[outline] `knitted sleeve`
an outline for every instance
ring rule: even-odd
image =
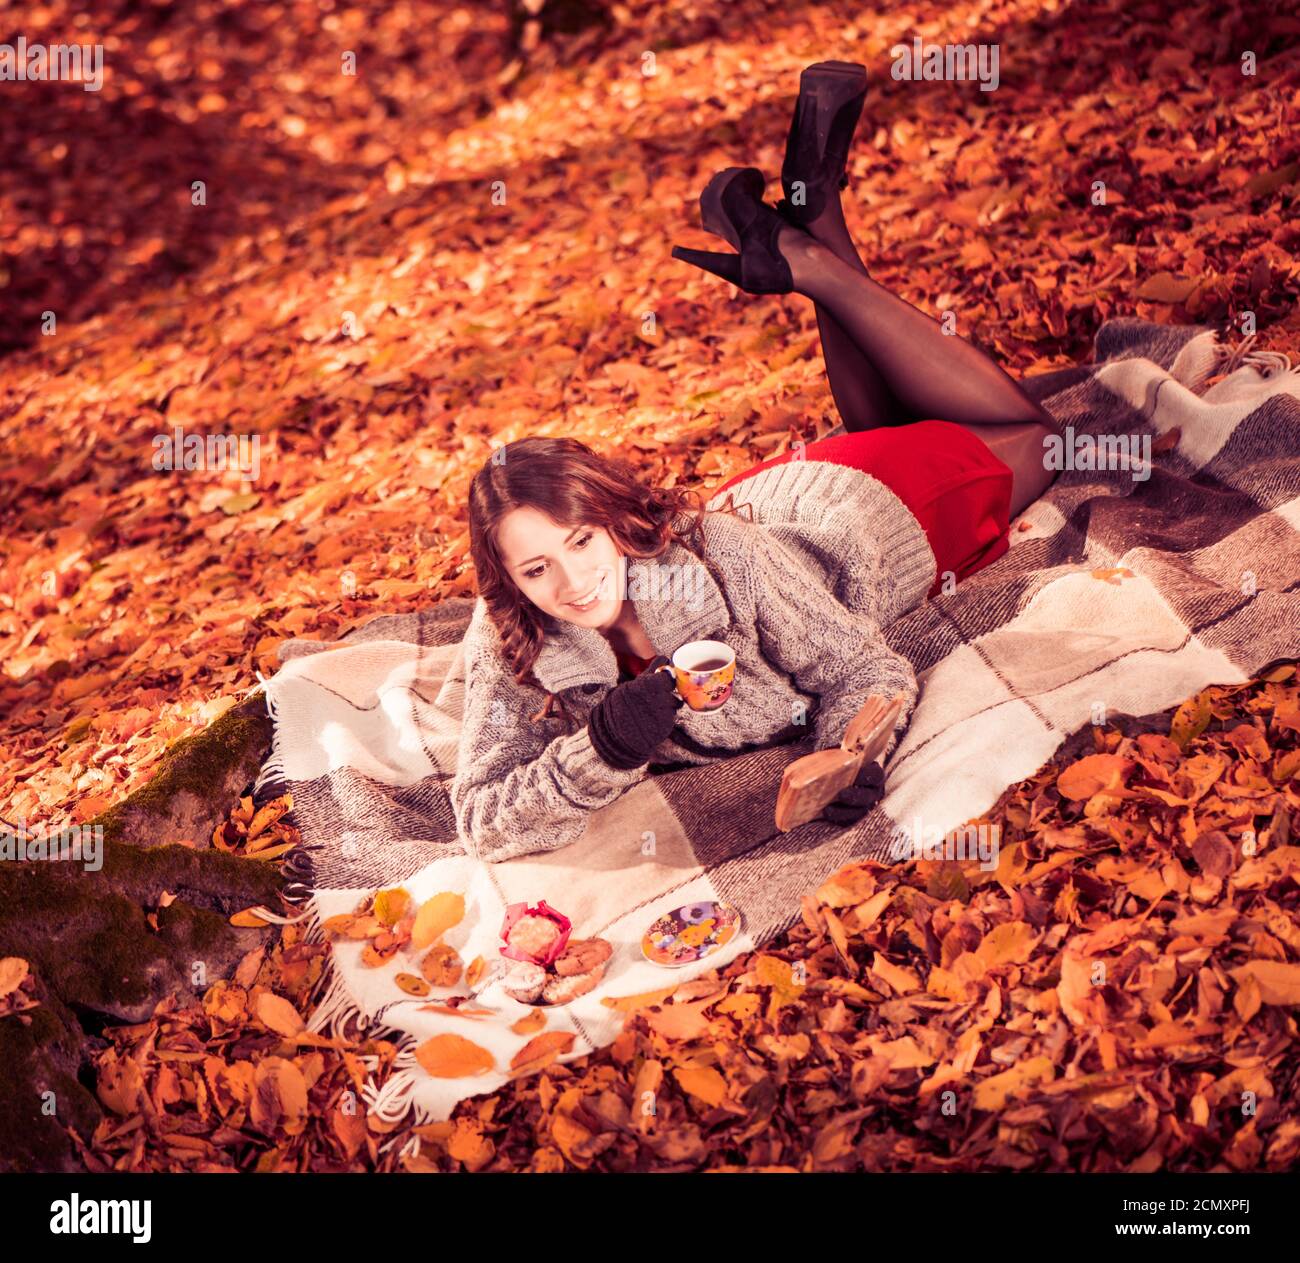
[[[613,801],[645,775],[645,768],[619,770],[606,765],[593,748],[586,725],[574,733],[547,739],[540,723],[530,723],[529,715],[537,709],[535,696],[517,684],[509,672],[481,642],[467,637],[465,706],[457,759],[457,771],[449,792],[460,835],[472,856],[493,862],[561,848],[582,836],[589,812]]]
[[[871,694],[890,698],[900,693],[904,700],[893,734],[879,757],[884,761],[909,723],[919,688],[910,662],[889,648],[878,625],[869,616],[848,609],[784,546],[760,527],[744,532],[749,592],[761,649],[768,660],[788,673],[799,690],[818,695],[820,702],[814,730],[818,750],[839,745],[848,724]]]

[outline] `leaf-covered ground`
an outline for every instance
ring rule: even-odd
[[[913,859],[898,865],[856,864],[802,899],[802,925],[707,977],[659,992],[606,1001],[629,1015],[611,1047],[562,1066],[573,1035],[547,1031],[546,1009],[532,1010],[530,1055],[506,1089],[462,1102],[448,1122],[391,1128],[359,1105],[368,1069],[385,1082],[396,1048],[387,1040],[325,1037],[303,1029],[328,948],[303,941],[293,925],[270,951],[259,948],[193,1007],[162,1006],[150,1022],[111,1029],[98,1066],[99,1096],[110,1112],[83,1152],[92,1169],[467,1170],[1289,1170],[1300,1156],[1300,845],[1300,684],[1290,663],[1247,685],[1211,687],[1177,708],[1165,732],[1092,729],[1078,748],[1009,790],[980,823],[1001,830],[997,862]],[[275,810],[237,812],[221,839],[241,852],[276,846]],[[468,1005],[464,1036],[472,1041],[476,1017]]]
[[[18,83],[33,108],[0,110],[7,179],[0,194],[0,775],[0,815],[32,821],[85,821],[149,779],[168,745],[209,722],[276,664],[275,647],[292,635],[331,639],[362,619],[473,591],[463,510],[467,482],[497,441],[560,432],[633,456],[648,477],[708,487],[834,420],[810,304],[798,297],[752,298],[670,259],[672,243],[715,245],[698,227],[696,197],[714,169],[752,163],[776,180],[800,67],[823,57],[864,61],[872,82],[851,163],[846,215],[873,274],[1025,374],[1084,359],[1099,322],[1117,313],[1259,330],[1258,347],[1297,350],[1300,20],[1248,3],[966,3],[949,6],[592,4],[603,20],[568,34],[512,26],[505,6],[200,2],[172,8],[57,0],[27,14],[26,39],[104,41],[107,73],[101,93],[59,83]],[[1096,884],[1126,881],[1091,869],[1080,886],[1053,872],[1028,888],[978,884],[960,908],[926,914],[931,876],[876,872],[877,891],[913,885],[867,930],[854,902],[823,901],[867,947],[851,984],[875,990],[867,969],[894,917],[976,954],[994,926],[1032,955],[1010,962],[1040,994],[1082,919],[1127,921],[1149,909],[1140,893],[1109,908]],[[849,1041],[876,1034],[934,1074],[979,1017],[949,1025],[887,981],[861,1032],[850,989],[823,1007],[817,985],[785,1007]],[[1045,1126],[1030,1103],[987,1114],[983,1139],[921,1120],[916,1101],[906,1106],[916,1162],[1038,1160],[1071,1147],[1070,1120]],[[1244,1086],[1292,1019],[1275,1000],[1241,1017],[1242,930],[1234,920],[1198,967],[1177,977],[1209,1014],[1237,1013]],[[1229,1132],[1205,1082],[1185,1096],[1187,1145],[1158,1132],[1166,1161],[1285,1162],[1290,1110]],[[1087,1138],[1078,1151],[1153,1162],[1142,1120],[1201,1076],[1227,1073],[1197,1051],[1175,1030],[1150,1050],[1112,1147]],[[980,1043],[992,1063],[1019,1074],[1038,1057],[1118,1076],[1121,1044],[1064,1052],[1044,1042],[1054,1013],[1005,1009]],[[204,1106],[186,1104],[184,1070],[241,1047],[240,998],[231,990],[188,1036],[197,1046],[144,1074],[160,1116],[202,1120]],[[1001,86],[892,80],[889,49],[912,40],[998,43]],[[626,1149],[624,1130],[604,1131],[562,1077],[527,1101],[566,1120],[544,1153],[613,1164]],[[155,437],[184,432],[260,437],[260,473],[154,470]],[[304,1162],[304,1145],[240,1140],[242,1119],[206,1149],[180,1141],[201,1162]],[[520,1160],[526,1110],[486,1144],[462,1122],[452,1143],[472,1164]],[[836,924],[810,907],[809,939],[781,951],[829,974]],[[269,979],[292,994],[318,965],[288,934]],[[264,1099],[296,1099],[293,1058],[242,1075]],[[1294,917],[1295,880],[1281,874],[1233,898]],[[1269,720],[1270,761],[1228,744],[1227,778],[1254,758],[1286,798],[1275,760],[1289,738]],[[761,1128],[737,1150],[750,1163],[804,1161]],[[137,1115],[125,1158],[181,1162]],[[298,1055],[305,1091],[326,1090],[333,1049]],[[699,1102],[720,1091],[703,1064],[685,1089],[672,1065],[667,1080]],[[635,1061],[618,1061],[647,1019],[639,1014],[603,1072],[624,1077]],[[700,1122],[659,1151],[658,1161],[697,1163],[688,1131]],[[1190,889],[1165,895],[1146,924],[1198,903]],[[849,1134],[819,1141],[826,1163],[854,1161]],[[1128,1021],[1124,987],[1148,967],[1133,957],[1107,1021]],[[872,1048],[852,1095],[896,1062]],[[1142,1002],[1186,1023],[1187,994]],[[745,1124],[757,1127],[769,1089],[751,1086]],[[369,1141],[353,1122],[340,1149],[365,1154]],[[930,985],[908,953],[883,959]],[[202,1089],[209,1120],[224,1115],[216,1086]],[[1270,938],[1292,962],[1296,947],[1265,919]],[[844,1089],[830,1070],[808,1092]],[[811,1112],[791,1134],[814,1137]]]

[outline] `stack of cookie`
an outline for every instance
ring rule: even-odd
[[[537,906],[510,905],[502,935],[505,944],[501,954],[516,961],[501,982],[506,993],[523,1004],[563,1004],[591,991],[603,977],[612,953],[611,943],[599,938],[569,940],[569,920],[541,901]]]

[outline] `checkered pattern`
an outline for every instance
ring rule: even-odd
[[[791,925],[801,896],[849,861],[893,855],[899,826],[938,835],[986,811],[1008,785],[1033,773],[1101,707],[1107,716],[1153,714],[1212,683],[1241,682],[1300,648],[1300,380],[1282,356],[1227,351],[1209,330],[1113,319],[1097,335],[1093,364],[1025,387],[1077,434],[1178,435],[1142,482],[1128,472],[1067,471],[1012,527],[1010,552],[948,594],[923,603],[889,624],[887,642],[912,662],[921,684],[920,702],[888,766],[888,793],[878,808],[848,830],[815,821],[785,835],[774,832],[773,811],[782,769],[810,744],[776,747],[648,778],[593,815],[581,841],[557,851],[487,865],[464,853],[448,798],[465,692],[459,644],[475,602],[460,598],[418,614],[378,617],[331,646],[295,640],[281,650],[282,670],[265,685],[275,724],[274,752],[258,782],[258,798],[290,789],[304,846],[290,857],[312,928],[376,888],[404,883],[418,900],[450,888],[467,894],[466,920],[446,936],[466,960],[494,960],[506,904],[543,898],[573,918],[575,936],[601,935],[616,946],[608,977],[594,993],[548,1013],[548,1028],[574,1031],[573,1058],[612,1041],[622,1024],[601,999],[653,990],[724,964]],[[410,960],[372,970],[359,965],[359,944],[337,943],[312,1021],[313,1029],[384,1028],[401,1036],[398,1069],[369,1101],[385,1117],[445,1118],[460,1098],[491,1090],[508,1078],[510,1060],[528,1039],[509,1030],[525,1010],[492,987],[481,994],[498,1018],[472,1022],[427,1012],[391,982]],[[644,961],[638,947],[643,932],[661,912],[704,899],[725,899],[743,912],[744,932],[718,955],[671,974]],[[418,1043],[445,1031],[466,1035],[492,1050],[498,1069],[474,1079],[434,1080],[413,1059]],[[1209,375],[1236,370],[1199,395]]]

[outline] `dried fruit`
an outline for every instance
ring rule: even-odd
[[[451,946],[444,944],[435,944],[426,954],[421,963],[421,970],[425,979],[435,987],[453,987],[461,977],[463,966],[460,956]]]

